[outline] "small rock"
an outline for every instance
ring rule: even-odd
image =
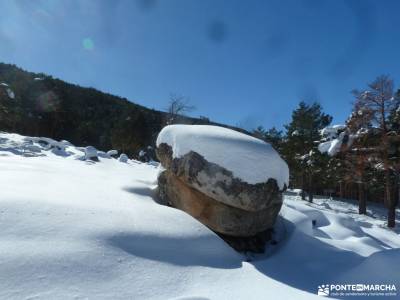
[[[85,150],[85,154],[84,159],[86,160],[99,161],[98,156],[97,149],[91,146],[87,146],[89,147],[85,147],[84,152]]]
[[[118,155],[118,151],[113,149],[114,150],[111,150],[107,151],[107,156],[108,154],[111,158],[112,157],[116,158]]]
[[[118,160],[121,162],[126,163],[127,163],[129,159],[127,155],[123,153],[119,156]]]

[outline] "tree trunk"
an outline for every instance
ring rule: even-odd
[[[391,194],[390,179],[390,175],[389,170],[385,170],[384,180],[385,182],[385,188],[384,186],[385,194],[385,203],[386,207],[388,207],[390,206]]]
[[[390,228],[394,228],[395,226],[395,209],[396,207],[394,199],[391,197],[391,193],[390,174],[390,170],[386,168],[385,175],[385,185],[386,197],[385,202],[386,206],[388,209],[388,227]]]
[[[364,187],[364,185],[361,181],[359,184],[358,182],[358,186],[359,192],[358,191],[359,204],[359,214],[366,214],[366,201]]]
[[[309,202],[312,203],[313,201],[314,186],[313,185],[313,177],[314,176],[310,175],[309,180]]]
[[[340,198],[344,198],[343,189],[343,183],[344,182],[340,181],[339,186],[339,196]]]
[[[396,206],[393,205],[388,208],[388,227],[390,228],[394,228],[395,226],[395,218],[396,210]]]
[[[385,199],[387,204],[388,210],[388,227],[390,228],[394,228],[396,224],[396,207],[398,203],[400,195],[400,173],[397,180],[398,182],[397,190],[398,188],[398,194],[396,199],[395,191],[391,196],[389,192],[391,187],[387,188],[387,196],[386,194],[387,199]],[[385,178],[387,180],[386,175]]]
[[[304,172],[302,174],[302,184],[301,199],[304,200],[305,200],[306,196],[305,193],[305,189],[306,183],[305,185],[306,180]]]

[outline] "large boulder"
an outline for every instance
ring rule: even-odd
[[[168,171],[160,173],[159,180],[159,192],[162,202],[167,203],[186,212],[215,231],[226,235],[243,237],[246,236],[253,236],[272,227],[278,214],[282,204],[281,198],[276,197],[270,202],[268,207],[258,211],[247,211],[230,206],[216,200],[187,185],[172,173]]]
[[[172,125],[164,128],[158,136],[156,153],[162,165],[166,169],[158,178],[160,198],[165,202],[188,213],[218,233],[229,236],[238,237],[250,237],[272,228],[282,204],[282,191],[286,188],[288,177],[288,169],[286,164],[269,144],[257,139],[229,129],[214,126],[196,125]]]
[[[270,178],[265,182],[254,184],[250,184],[235,177],[232,172],[214,163],[208,161],[202,156],[196,152],[191,151],[179,158],[172,158],[172,147],[162,142],[158,147],[156,151],[161,164],[186,184],[212,198],[227,205],[248,211],[258,211],[269,207],[271,203],[281,201],[282,196],[276,181],[276,179]]]

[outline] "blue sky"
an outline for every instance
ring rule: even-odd
[[[334,115],[334,122],[343,122],[350,112],[352,98],[350,91],[355,88],[362,88],[379,74],[390,74],[400,86],[400,28],[399,23],[400,1],[335,0],[240,0],[103,0],[42,0],[0,0],[0,61],[15,64],[30,71],[43,72],[70,82],[92,87],[127,98],[132,101],[156,109],[165,110],[171,93],[187,96],[196,108],[192,115],[205,115],[216,121],[251,128],[260,125],[281,127],[290,120],[291,112],[301,99],[307,102],[318,100],[329,114]]]

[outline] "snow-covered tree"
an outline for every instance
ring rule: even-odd
[[[369,111],[360,109],[351,114],[345,125],[336,125],[328,127],[321,131],[322,139],[319,148],[320,152],[327,153],[331,156],[335,156],[340,162],[337,162],[341,165],[342,177],[338,181],[340,185],[341,195],[343,187],[342,184],[356,183],[358,188],[359,214],[366,214],[365,175],[370,156],[374,150],[370,148],[371,136],[369,133],[371,132],[371,115]]]
[[[397,204],[397,198],[394,194],[392,185],[393,171],[400,170],[400,164],[397,163],[396,150],[395,145],[399,143],[399,135],[392,127],[393,122],[396,118],[395,114],[399,104],[393,92],[393,81],[387,76],[380,76],[370,84],[366,90],[359,91],[357,90],[353,91],[355,98],[353,112],[344,126],[328,127],[321,132],[325,139],[319,146],[320,152],[325,152],[333,156],[343,157],[347,164],[353,166],[348,169],[353,177],[358,186],[359,212],[365,215],[366,211],[366,205],[365,192],[366,176],[370,177],[371,174],[376,173],[383,172],[384,184],[384,200],[385,204],[388,209],[388,227],[395,227],[395,208]],[[367,168],[371,173],[366,175]]]

